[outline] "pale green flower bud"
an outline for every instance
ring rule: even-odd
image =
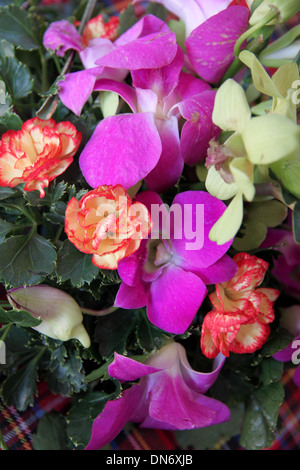
[[[90,346],[90,339],[88,334],[82,323],[83,317],[82,313],[78,304],[70,295],[63,291],[53,287],[45,285],[37,285],[35,286],[21,287],[8,291],[7,296],[10,303],[14,309],[28,311],[33,316],[41,320],[40,324],[33,328],[37,331],[56,340],[67,341],[71,339],[78,339],[86,349]]]
[[[275,24],[279,22],[281,23],[286,21],[293,16],[299,11],[299,0],[264,0],[254,11],[249,20],[250,25],[254,25],[266,19],[266,24]]]

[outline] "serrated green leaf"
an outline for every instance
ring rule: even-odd
[[[47,382],[51,391],[65,396],[70,396],[75,393],[79,393],[80,391],[84,390],[86,386],[85,381],[85,375],[83,371],[83,364],[78,350],[71,345],[67,348],[65,344],[62,344],[52,351],[51,352],[51,356],[47,368]]]
[[[4,243],[0,245],[0,278],[7,284],[13,287],[18,287],[24,285],[32,285],[40,282],[48,275],[52,273],[55,267],[56,255],[56,251],[51,242],[37,234],[29,236],[24,235],[8,237]]]
[[[73,244],[66,240],[62,245],[58,252],[57,259],[57,266],[56,270],[58,278],[63,282],[68,280],[76,287],[80,287],[86,283],[90,283],[97,275],[100,269],[92,263],[92,255],[83,253],[76,248]]]
[[[107,402],[108,401],[114,399],[120,392],[120,385],[116,380],[116,390],[110,394],[103,392],[96,392],[96,391],[88,393],[75,404],[70,410],[67,417],[68,422],[67,427],[67,432],[69,437],[76,446],[86,446],[89,442],[92,429],[92,425],[94,420],[103,410]]]
[[[0,8],[0,38],[4,39],[18,47],[28,50],[39,48],[39,43],[36,31],[36,25],[34,17],[24,9],[15,5],[9,4],[8,6]]]
[[[7,311],[1,308],[0,309],[0,323],[4,323],[11,322],[15,323],[17,326],[22,327],[33,327],[38,326],[41,322],[42,321],[38,319],[33,317],[29,312],[22,310],[7,310]]]
[[[32,406],[34,402],[34,396],[37,392],[38,366],[39,360],[44,350],[37,350],[36,355],[14,373],[8,376],[2,384],[1,394],[3,400],[7,406],[15,406],[20,411],[25,411],[28,406]]]
[[[48,413],[44,414],[39,420],[36,433],[33,438],[33,446],[34,450],[69,450],[68,441],[66,430],[66,421],[64,416],[53,410]]]
[[[248,450],[257,450],[269,447],[271,446],[275,438],[275,434],[278,417],[279,409],[284,398],[284,389],[281,383],[272,383],[256,390],[251,396],[246,408],[244,421],[240,441],[241,446],[242,446]]]

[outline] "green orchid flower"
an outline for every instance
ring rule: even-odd
[[[206,163],[209,168],[205,182],[207,190],[214,196],[224,200],[231,200],[225,212],[212,228],[209,235],[210,239],[221,245],[234,237],[242,224],[244,211],[244,199],[249,202],[253,201],[255,194],[255,182],[271,181],[265,168],[274,165],[274,173],[279,162],[288,161],[299,157],[299,127],[294,120],[288,117],[292,113],[290,105],[289,92],[289,80],[285,81],[281,70],[272,81],[252,52],[247,55],[242,53],[242,58],[251,69],[255,87],[262,93],[272,96],[275,101],[271,112],[264,115],[253,116],[245,93],[241,85],[233,79],[229,79],[218,89],[212,118],[214,123],[230,135],[223,144],[212,143]],[[290,70],[294,79],[294,69],[289,64],[282,66]]]

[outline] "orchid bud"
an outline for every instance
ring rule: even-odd
[[[40,324],[33,328],[37,331],[56,340],[67,341],[71,339],[78,339],[86,349],[90,346],[90,338],[82,323],[83,316],[79,306],[75,300],[67,293],[56,288],[46,285],[37,285],[35,286],[21,287],[9,290],[7,294],[8,300],[14,309],[28,311],[32,316],[41,320]]]
[[[293,16],[299,11],[299,0],[264,0],[254,11],[249,21],[250,25],[254,25],[266,19],[266,24],[271,24],[282,23],[286,21]]]

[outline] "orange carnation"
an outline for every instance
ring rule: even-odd
[[[105,23],[101,14],[100,14],[95,17],[88,21],[88,22],[84,29],[82,37],[82,41],[85,47],[89,46],[88,45],[90,40],[97,38],[104,38],[109,39],[113,41],[117,38],[118,32],[119,22],[119,18],[115,16],[112,16],[107,23]]]
[[[14,187],[21,183],[26,183],[24,190],[28,191],[39,190],[42,198],[45,194],[44,188],[48,186],[50,182],[59,175],[63,173],[72,162],[75,154],[81,142],[81,133],[69,122],[64,122],[56,123],[53,119],[43,120],[36,117],[26,121],[22,126],[21,130],[16,131],[10,130],[3,134],[0,144],[0,186],[5,186]]]
[[[98,268],[109,269],[116,269],[120,260],[130,255],[138,249],[143,238],[146,238],[152,226],[150,215],[146,207],[142,204],[138,202],[132,203],[125,189],[120,185],[110,186],[101,186],[96,189],[90,191],[79,201],[73,197],[68,204],[65,215],[65,231],[70,241],[81,251],[85,253],[93,254],[92,261]]]
[[[237,275],[228,282],[216,285],[216,291],[209,296],[214,308],[204,318],[201,334],[201,347],[203,354],[209,358],[215,358],[221,351],[225,356],[229,356],[229,352],[240,353],[251,353],[261,348],[271,333],[269,325],[274,319],[273,305],[280,292],[272,288],[257,288],[261,285],[268,267],[268,263],[261,259],[246,253],[239,253],[233,258],[238,267]]]

